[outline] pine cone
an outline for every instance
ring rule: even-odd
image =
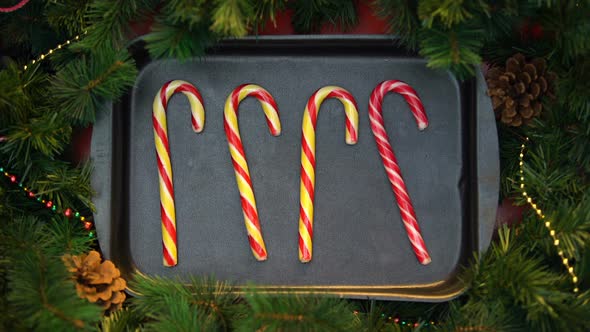
[[[104,310],[109,310],[113,311],[121,308],[122,304],[126,297],[124,291],[126,287],[126,281],[120,276],[120,272],[111,261],[107,260],[101,263],[101,259],[100,254],[96,251],[91,251],[87,254],[83,254],[79,256],[65,255],[62,258],[68,270],[73,274],[73,278],[76,282],[76,288],[79,298],[85,298],[92,303],[96,303],[102,306]]]
[[[554,99],[554,93],[553,89],[555,81],[558,77],[552,72],[548,72],[545,59],[540,58],[536,58],[528,63],[523,55],[519,53],[506,60],[506,64],[504,68],[497,67],[491,68],[486,75],[486,81],[488,85],[488,95],[492,98],[492,103],[497,119],[508,125],[517,126],[528,123],[534,116],[539,116],[542,110],[542,96],[548,96]]]

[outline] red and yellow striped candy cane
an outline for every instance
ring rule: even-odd
[[[350,145],[356,144],[358,137],[358,112],[356,102],[351,94],[346,90],[342,88],[334,86],[326,86],[316,91],[310,98],[305,109],[303,118],[302,129],[301,168],[300,193],[299,243],[299,260],[304,263],[309,262],[312,258],[313,223],[315,182],[315,142],[317,118],[321,103],[328,98],[336,98],[343,103],[346,117],[346,143]]]
[[[389,142],[389,138],[384,126],[382,114],[382,101],[385,95],[391,91],[401,94],[409,105],[414,116],[419,130],[424,130],[428,125],[428,120],[422,103],[414,89],[404,82],[396,80],[389,80],[381,83],[374,89],[371,95],[369,105],[369,115],[371,128],[386,172],[392,187],[408,237],[417,258],[421,264],[426,265],[430,263],[431,259],[421,234],[414,209],[406,188],[405,183],[401,175],[401,171],[392,148]]]
[[[274,136],[280,135],[281,127],[277,104],[268,91],[258,85],[250,84],[244,84],[237,87],[227,98],[224,111],[224,127],[235,173],[237,185],[241,198],[241,203],[250,246],[253,254],[256,259],[260,261],[266,260],[267,253],[261,230],[254,193],[246,158],[240,135],[238,124],[238,107],[240,102],[244,99],[250,96],[254,97],[259,100],[262,106],[270,132]]]
[[[152,116],[154,132],[155,146],[156,150],[159,176],[160,200],[163,252],[163,265],[169,267],[177,265],[177,237],[174,198],[173,177],[170,156],[170,149],[168,139],[167,129],[166,110],[168,102],[172,95],[179,92],[183,93],[188,98],[191,109],[191,121],[193,130],[198,133],[202,131],[204,126],[205,117],[202,97],[198,91],[194,86],[187,82],[179,80],[172,80],[163,85],[154,99]]]

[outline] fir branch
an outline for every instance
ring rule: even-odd
[[[167,310],[155,313],[150,317],[154,320],[147,322],[144,327],[145,331],[152,331],[156,332],[165,331],[171,331],[190,332],[194,331],[211,332],[219,331],[220,329],[215,320],[211,317],[202,312],[196,311],[187,300],[183,298],[177,299],[174,295],[169,294],[163,297]]]
[[[79,47],[84,47],[88,49],[111,49],[109,48],[121,49],[125,43],[127,35],[129,32],[129,22],[140,19],[152,11],[156,3],[154,0],[93,0],[86,14],[86,19],[90,25],[87,36],[79,43]]]
[[[139,295],[132,300],[134,310],[144,313],[150,317],[160,320],[166,320],[160,313],[165,313],[172,314],[168,310],[170,303],[169,294],[175,294],[175,299],[179,301],[186,301],[194,310],[203,314],[209,319],[216,322],[216,325],[228,329],[236,318],[241,316],[244,311],[243,305],[237,304],[237,296],[232,288],[228,284],[215,281],[209,278],[193,278],[187,285],[179,279],[169,279],[136,275],[130,282],[130,288]]]
[[[287,0],[263,0],[259,1],[254,1],[254,12],[255,24],[256,28],[264,26],[268,20],[276,27],[276,17],[277,13],[285,9],[287,4]]]
[[[318,32],[324,24],[329,23],[333,26],[339,26],[345,29],[349,29],[358,23],[357,18],[356,6],[353,0],[302,0],[289,3],[293,10],[292,23],[294,30],[299,33],[307,33]]]
[[[76,123],[84,125],[94,122],[97,111],[104,108],[106,100],[115,100],[121,96],[127,88],[133,84],[137,71],[134,63],[126,51],[120,52],[105,49],[101,52],[101,56],[93,56],[74,61],[57,72],[56,76],[52,80],[52,87],[51,92],[55,101],[55,107],[60,110],[60,114],[70,118]]]
[[[185,25],[191,29],[201,25],[209,26],[211,20],[209,16],[210,13],[213,8],[210,1],[202,0],[172,0],[166,2],[165,6],[162,11],[165,15],[166,19],[172,24],[180,24]]]
[[[487,7],[487,4],[481,1],[446,0],[442,1],[434,0],[424,0],[419,2],[418,9],[418,15],[426,27],[431,28],[435,20],[439,19],[447,28],[457,24],[462,23],[473,17],[473,15],[466,6],[472,2]]]
[[[31,69],[23,73],[18,65],[14,61],[9,61],[6,69],[0,71],[0,121],[4,126],[0,127],[0,134],[5,135],[9,126],[24,124],[29,122],[29,118],[43,115],[45,110],[41,111],[42,107],[47,105],[47,87],[48,75],[41,71],[38,65],[34,65]]]
[[[87,26],[85,16],[87,10],[90,4],[91,0],[53,0],[49,1],[46,1],[46,8],[45,10],[48,24],[54,29],[58,31],[65,30],[70,35],[76,35],[82,33]]]
[[[104,316],[101,320],[98,330],[102,332],[123,332],[140,331],[140,327],[142,323],[143,319],[141,315],[138,312],[130,310],[127,308],[123,308],[111,313],[107,316]]]
[[[463,79],[473,75],[475,71],[475,66],[481,64],[481,58],[479,55],[482,45],[480,35],[484,32],[478,29],[465,26],[456,26],[451,29],[434,28],[430,29],[422,29],[421,33],[420,54],[428,59],[428,67],[438,69],[448,69],[454,73],[459,79]]]
[[[375,0],[373,3],[373,7],[377,15],[383,18],[387,19],[388,27],[389,32],[393,34],[399,38],[403,45],[412,50],[415,50],[418,46],[418,33],[420,26],[420,22],[416,14],[417,8],[417,2],[412,0]]]
[[[213,12],[213,22],[210,29],[215,33],[221,36],[241,37],[247,34],[254,15],[254,10],[249,0],[215,0],[216,7]]]
[[[554,35],[553,43],[550,56],[565,65],[572,65],[573,60],[578,57],[586,55],[590,52],[590,22],[588,14],[590,11],[590,2],[586,1],[572,1],[570,2],[562,2],[559,6],[555,6],[541,11],[541,18],[547,32]]]
[[[0,230],[2,252],[6,254],[10,261],[8,276],[8,305],[10,309],[27,328],[42,331],[67,331],[80,329],[96,322],[100,315],[101,307],[83,300],[77,296],[72,282],[66,269],[58,255],[63,254],[52,237],[46,233],[47,227],[33,218],[26,218],[2,223]]]
[[[479,325],[483,317],[490,317],[488,328],[495,330],[506,328],[501,326],[496,326],[492,323],[497,320],[495,310],[518,319],[519,314],[522,322],[526,322],[529,330],[549,331],[567,329],[574,331],[582,331],[590,327],[590,322],[574,325],[569,323],[577,317],[584,317],[590,313],[590,307],[580,305],[579,299],[568,291],[559,290],[561,279],[559,275],[548,270],[540,259],[534,255],[533,248],[513,231],[505,227],[498,231],[499,243],[494,243],[483,258],[475,258],[474,267],[466,272],[462,277],[471,287],[467,301],[462,308],[463,314],[456,313],[462,322],[466,322],[470,325]]]
[[[193,27],[183,24],[169,22],[165,17],[158,18],[151,32],[143,38],[147,43],[147,48],[151,57],[156,58],[172,58],[187,59],[191,57],[200,56],[204,55],[205,49],[214,43],[218,38],[210,32],[208,21],[202,23]]]
[[[239,330],[244,331],[253,331],[257,330],[272,331],[298,330],[303,331],[354,331],[358,326],[358,320],[352,312],[352,308],[349,303],[343,300],[329,297],[313,296],[305,296],[289,294],[278,296],[265,294],[254,291],[245,296],[253,312],[242,319]]]
[[[70,139],[72,128],[56,113],[50,113],[45,109],[45,115],[38,118],[31,118],[29,123],[24,123],[8,127],[5,132],[6,137],[6,141],[0,144],[0,151],[9,155],[9,160],[22,160],[26,165],[31,163],[31,154],[35,152],[39,152],[47,157],[52,158],[63,151]]]
[[[93,210],[94,206],[91,200],[92,195],[94,192],[90,184],[90,178],[92,171],[91,163],[84,164],[80,167],[76,168],[72,168],[66,163],[54,163],[50,169],[45,169],[44,173],[40,174],[39,178],[31,178],[38,195],[46,195],[47,198],[53,201],[54,205],[61,207],[65,206],[76,207],[80,207],[79,211],[84,208]]]

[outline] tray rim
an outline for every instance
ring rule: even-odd
[[[465,255],[472,257],[473,251],[482,254],[489,245],[495,220],[495,213],[482,213],[481,205],[491,207],[493,198],[495,207],[499,190],[499,166],[497,134],[490,101],[485,92],[485,81],[482,74],[478,69],[476,76],[470,83],[472,92],[471,100],[465,100],[465,93],[461,94],[462,114],[478,113],[474,116],[474,125],[461,125],[464,131],[463,144],[471,150],[464,154],[464,162],[471,163],[475,174],[469,174],[467,182],[469,193],[475,194],[476,198],[471,200],[475,205],[463,218],[462,224],[471,223],[474,231],[464,232],[462,241],[468,241],[473,249],[466,254],[463,249],[456,268],[447,279],[427,284],[382,285],[370,286],[346,285],[263,285],[254,286],[257,290],[269,293],[328,294],[342,297],[393,300],[408,300],[437,302],[450,300],[460,295],[466,289],[457,278],[457,273],[466,261]],[[395,45],[397,39],[389,35],[308,35],[304,36],[283,35],[250,37],[223,40],[209,50],[206,55],[217,55],[221,49],[223,56],[246,50],[246,54],[254,54],[264,48],[282,47],[288,55],[295,50],[313,47],[328,49],[336,45],[353,49],[367,46],[388,51],[388,56],[398,56],[395,52],[411,57],[416,57],[414,53],[401,49]],[[119,144],[119,150],[111,135],[113,131],[124,129],[124,124],[116,119],[125,113],[121,108],[127,102],[123,99],[118,103],[111,103],[109,112],[100,116],[93,131],[93,139],[91,145],[91,156],[95,157],[101,137],[104,144],[111,147],[101,168],[111,174],[124,163],[118,156],[125,156],[124,144]],[[117,218],[113,216],[118,204],[111,204],[112,195],[106,198],[99,198],[100,202],[96,202],[97,210],[101,208],[109,214],[95,218],[98,238],[107,239],[103,251],[106,258],[111,258],[120,267],[122,274],[129,278],[133,273],[144,274],[131,262],[111,254],[121,248],[116,246],[117,238],[124,238],[126,234],[116,234]],[[111,184],[103,184],[103,192],[113,193],[119,190],[125,191],[123,183],[111,180]],[[140,38],[130,45],[132,52],[145,52]],[[492,140],[485,145],[479,138],[485,131]],[[120,206],[118,215],[125,215],[128,207]],[[150,61],[137,61],[140,70]],[[93,176],[93,188],[96,184],[96,167]],[[475,109],[477,112],[466,112],[466,108]],[[123,196],[121,201],[127,201],[129,197]],[[474,233],[466,238],[465,233]],[[464,123],[469,119],[463,115]],[[123,167],[123,172],[129,172],[127,168]],[[237,285],[238,291],[244,286]],[[482,125],[491,121],[492,125]],[[475,154],[470,159],[465,156]],[[483,114],[486,119],[479,119]],[[489,110],[486,115],[483,109]],[[100,227],[105,232],[99,232]]]

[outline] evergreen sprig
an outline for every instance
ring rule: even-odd
[[[3,219],[3,226],[0,230],[0,250],[3,258],[7,259],[6,272],[7,288],[8,292],[6,300],[11,307],[10,316],[0,313],[0,326],[4,330],[19,330],[26,329],[42,331],[71,331],[83,329],[90,329],[98,319],[101,307],[78,298],[73,283],[60,257],[64,253],[63,244],[60,240],[65,240],[62,236],[54,237],[55,232],[48,232],[51,228],[31,217],[9,220]],[[74,251],[87,251],[89,246],[77,242],[77,246],[70,248]],[[69,232],[69,237],[75,237],[79,236]],[[68,222],[66,219],[59,222]]]
[[[199,318],[193,322],[209,326],[214,325],[226,330],[244,313],[244,306],[238,302],[237,295],[229,284],[217,281],[210,278],[191,278],[188,283],[178,279],[169,279],[157,277],[149,277],[141,275],[135,275],[129,286],[137,295],[132,301],[133,308],[151,318],[165,323],[171,319],[169,315],[178,314],[184,314],[185,307],[184,303],[190,304],[193,313],[199,313]],[[170,312],[170,302],[175,300],[184,302],[177,304],[178,313]],[[175,298],[170,298],[170,294],[174,294]]]
[[[240,37],[245,36],[248,32],[250,24],[254,22],[250,21],[254,16],[254,9],[249,0],[216,0],[215,2],[216,6],[213,12],[213,22],[210,29],[215,33],[222,36]]]
[[[146,47],[151,57],[156,58],[172,58],[187,59],[191,57],[199,57],[204,55],[206,48],[212,45],[217,38],[209,29],[209,20],[205,20],[194,24],[174,23],[169,20],[165,17],[159,17],[153,27],[151,32],[143,38],[147,43]]]
[[[358,318],[354,316],[352,306],[345,301],[331,297],[308,295],[286,294],[279,296],[266,294],[254,291],[245,296],[251,311],[241,322],[239,331],[254,331],[258,330],[271,331],[287,331],[291,330],[310,331],[354,331],[358,326]]]
[[[59,110],[60,115],[70,118],[73,122],[84,126],[94,122],[97,112],[104,108],[106,100],[117,100],[134,82],[137,71],[134,61],[130,57],[127,51],[117,51],[110,49],[100,50],[100,55],[96,54],[73,61],[58,71],[52,81],[51,91],[55,102],[55,109]]]
[[[293,10],[292,23],[294,30],[299,33],[307,33],[318,32],[323,25],[328,23],[334,26],[339,26],[345,29],[351,28],[357,24],[357,15],[355,2],[352,0],[303,0],[301,1],[295,1],[289,4]]]
[[[395,35],[399,38],[403,45],[412,50],[418,49],[418,33],[420,26],[420,21],[417,15],[417,1],[407,0],[375,0],[373,3],[373,7],[378,16],[387,20],[388,28],[389,32]]]
[[[444,28],[440,26],[421,30],[420,54],[429,59],[428,63],[428,67],[436,69],[449,69],[460,79],[464,79],[471,76],[475,73],[476,66],[480,64],[482,60],[479,54],[483,45],[482,41],[480,37],[484,32],[479,28],[463,26],[455,26],[451,28]]]
[[[86,12],[86,21],[89,23],[88,34],[80,44],[78,45],[89,49],[120,49],[125,45],[129,32],[129,23],[144,17],[154,9],[158,1],[152,0],[93,0],[89,8]]]

